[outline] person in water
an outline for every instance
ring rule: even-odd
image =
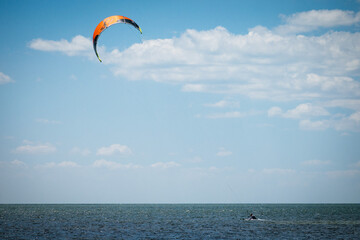
[[[249,218],[250,220],[254,219],[258,219],[251,213]]]

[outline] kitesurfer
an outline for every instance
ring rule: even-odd
[[[253,220],[257,219],[251,212],[249,219],[249,220]]]

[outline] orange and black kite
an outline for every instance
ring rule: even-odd
[[[123,16],[115,15],[116,16],[111,16],[106,18],[98,24],[96,28],[95,29],[93,36],[93,45],[95,53],[100,62],[102,62],[97,52],[97,42],[100,35],[104,30],[114,24],[118,23],[122,23],[129,24],[133,26],[140,31],[141,35],[142,34],[142,30],[141,29],[134,21],[129,18]]]

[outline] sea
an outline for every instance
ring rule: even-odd
[[[0,204],[0,239],[360,239],[360,204]],[[257,220],[248,220],[251,213],[256,216]]]

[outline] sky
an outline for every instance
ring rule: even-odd
[[[59,1],[34,0],[30,1],[0,0],[1,37],[0,44],[0,203],[360,203],[360,1],[354,0],[248,0],[119,1],[69,0]],[[98,50],[102,63],[98,62],[93,49],[92,36],[98,22],[111,15],[122,15],[132,19],[143,29],[143,35],[130,25],[120,24],[112,26],[102,33],[98,41]]]

